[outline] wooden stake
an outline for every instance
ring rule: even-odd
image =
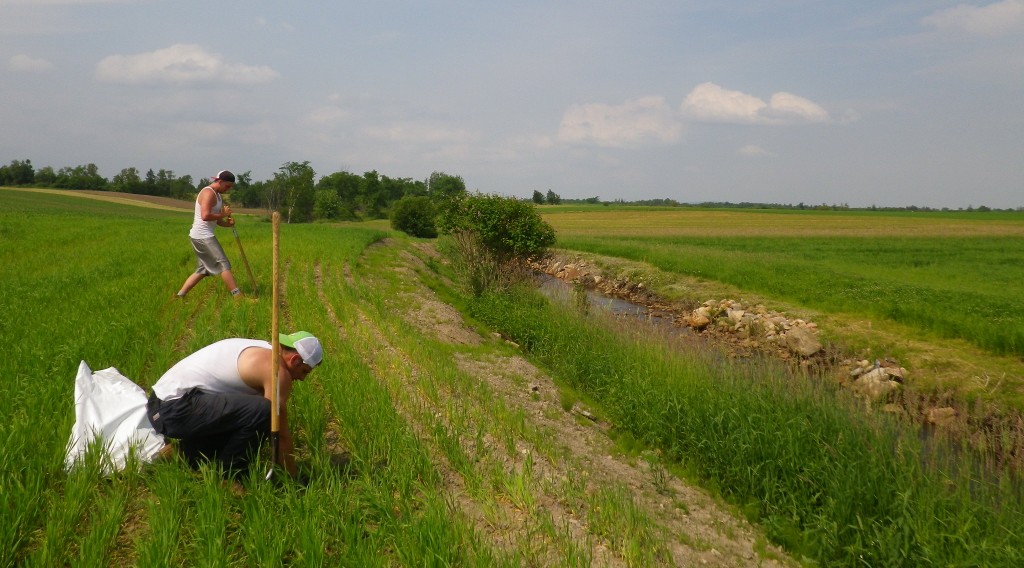
[[[276,210],[272,216],[272,310],[271,333],[272,356],[271,365],[271,430],[272,460],[274,465],[282,464],[280,453],[280,425],[279,421],[280,411],[280,385],[279,381],[280,365],[279,310],[279,245],[280,215]]]

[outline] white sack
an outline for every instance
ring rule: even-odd
[[[144,390],[122,375],[113,367],[93,373],[85,361],[81,361],[75,383],[75,413],[76,421],[72,429],[65,460],[66,467],[70,469],[85,453],[88,446],[99,436],[103,441],[110,462],[104,464],[104,473],[124,469],[129,453],[134,449],[135,457],[141,462],[150,462],[164,445],[164,439],[153,429],[146,412],[147,397]]]

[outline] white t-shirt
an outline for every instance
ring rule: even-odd
[[[201,349],[190,355],[173,366],[161,377],[153,387],[154,394],[163,401],[176,399],[192,388],[197,387],[206,392],[229,394],[262,394],[262,392],[246,385],[240,376],[237,365],[238,356],[246,349],[252,347],[271,348],[271,343],[261,340],[233,338],[219,341]]]
[[[203,191],[211,191],[215,194],[216,201],[211,210],[212,213],[221,213],[223,209],[223,200],[221,194],[217,192],[209,186],[202,189],[195,200],[193,223],[189,235],[193,239],[208,239],[214,237],[214,230],[217,224],[217,220],[208,221],[202,220],[202,212],[199,198]]]

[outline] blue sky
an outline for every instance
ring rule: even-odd
[[[525,197],[549,189],[567,198],[636,199],[902,206],[1015,208],[1024,206],[1024,0],[845,2],[799,0],[466,2],[462,1],[288,2],[259,1],[0,0],[0,161],[31,159],[36,168],[96,164],[108,179],[125,167],[167,169],[199,179],[226,168],[267,180],[287,161],[309,161],[318,174],[375,170],[390,177],[426,178],[433,170],[461,175],[471,190]]]

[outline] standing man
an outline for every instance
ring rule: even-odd
[[[196,467],[203,459],[220,461],[225,471],[244,479],[248,472],[250,459],[256,454],[262,441],[269,436],[271,424],[272,345],[264,340],[233,338],[219,341],[201,349],[174,365],[154,385],[147,406],[147,414],[155,430],[162,435],[179,440],[179,449],[191,466]],[[294,381],[302,381],[322,361],[323,353],[319,340],[308,332],[301,331],[288,335],[280,334],[281,354],[277,370],[280,390],[279,443],[284,467],[294,478],[297,474],[292,436],[288,424],[287,404]]]
[[[210,184],[200,191],[195,202],[193,223],[189,234],[197,261],[196,271],[188,277],[177,294],[178,297],[184,297],[200,280],[209,275],[219,274],[233,296],[239,297],[241,292],[233,276],[230,263],[214,233],[215,226],[230,227],[234,225],[230,207],[224,204],[222,195],[232,189],[236,178],[232,172],[225,170],[219,172]]]

